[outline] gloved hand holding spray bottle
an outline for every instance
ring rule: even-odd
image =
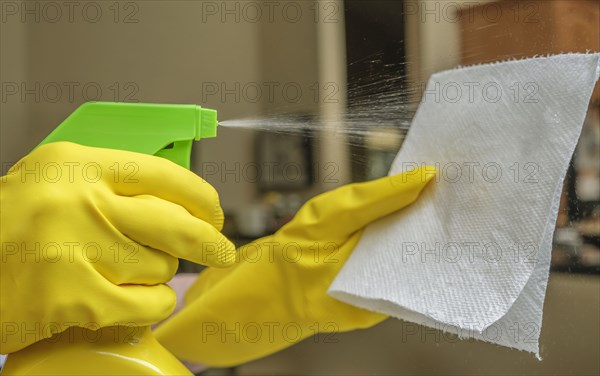
[[[166,284],[174,275],[180,258],[215,267],[230,266],[235,258],[235,247],[220,232],[224,222],[216,191],[207,183],[188,170],[193,140],[216,136],[217,121],[216,111],[193,105],[173,105],[91,102],[81,106],[45,139],[37,149],[16,164],[2,180],[2,214],[1,353],[11,353],[2,374],[127,374],[136,375],[189,374],[186,368],[154,339],[148,326],[166,318],[174,310],[175,295]]]

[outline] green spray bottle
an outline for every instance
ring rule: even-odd
[[[217,115],[215,110],[205,109],[195,105],[178,105],[126,103],[90,102],[82,105],[57,127],[40,145],[54,142],[67,141],[89,146],[124,150],[160,156],[189,169],[193,140],[216,137]],[[187,368],[157,342],[149,327],[136,327],[114,326],[93,331],[77,327],[71,327],[56,339],[52,338],[40,341],[9,356],[2,375],[36,374],[42,375],[191,375]]]

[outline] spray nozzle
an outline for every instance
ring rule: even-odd
[[[195,140],[197,141],[203,138],[209,138],[216,137],[217,133],[217,128],[218,124],[217,117],[217,111],[215,110],[202,108],[198,106],[196,106],[198,113],[199,128],[197,131]]]

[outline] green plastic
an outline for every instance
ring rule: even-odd
[[[167,159],[189,169],[192,145],[194,140],[216,137],[218,124],[216,110],[202,108],[196,105],[184,105],[96,102],[89,102],[82,105],[67,118],[49,135],[42,141],[41,145],[53,142],[66,141],[88,146],[124,150],[159,156]]]

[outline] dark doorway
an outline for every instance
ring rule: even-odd
[[[402,114],[394,114],[394,111],[400,111],[398,107],[390,106],[389,114],[381,114],[381,107],[378,110],[376,122],[370,117],[369,107],[382,106],[381,97],[390,98],[400,103],[405,102],[403,98],[406,84],[405,43],[404,0],[345,0],[348,89],[348,110],[354,121],[358,121],[368,130],[371,123],[381,123],[382,116],[389,116],[389,121],[393,123],[394,118],[407,118]],[[360,181],[374,177],[369,172],[372,164],[390,164],[395,152],[384,152],[369,150],[363,137],[351,135],[352,171],[354,181]],[[372,161],[375,156],[376,162]]]

